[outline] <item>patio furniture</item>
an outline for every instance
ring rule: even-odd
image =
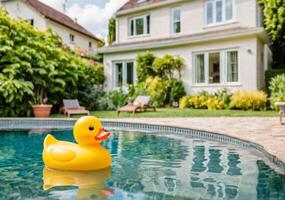
[[[64,99],[63,102],[63,107],[60,108],[60,113],[62,113],[66,115],[68,115],[68,117],[69,117],[74,114],[81,114],[79,115],[83,114],[90,115],[90,113],[89,111],[85,109],[85,107],[80,106],[78,99]]]
[[[132,103],[128,103],[128,105],[126,105],[118,109],[117,112],[118,116],[119,116],[121,112],[129,112],[135,114],[136,112],[143,111],[147,111],[147,109],[153,109],[151,110],[156,111],[156,108],[150,105],[151,96],[138,96]]]
[[[279,107],[280,123],[283,124],[283,119],[282,121],[283,116],[285,113],[285,102],[277,102],[276,101],[275,106]]]

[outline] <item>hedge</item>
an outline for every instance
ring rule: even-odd
[[[270,90],[268,89],[270,84],[270,82],[272,79],[273,78],[280,74],[285,74],[285,69],[269,69],[271,70],[267,70],[265,73],[266,91],[267,90],[268,91]]]

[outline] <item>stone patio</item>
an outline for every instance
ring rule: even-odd
[[[277,156],[281,161],[285,163],[285,125],[281,126],[278,118],[264,118],[254,117],[230,118],[226,118],[220,117],[222,118],[143,118],[121,119],[110,119],[106,121],[119,121],[124,122],[143,123],[159,125],[166,125],[173,126],[182,127],[213,132],[231,136],[255,143],[263,146],[266,151],[273,155]]]

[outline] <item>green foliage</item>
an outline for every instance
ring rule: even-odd
[[[159,77],[157,76],[154,78],[147,78],[146,82],[147,88],[147,93],[150,97],[151,95],[152,103],[155,106],[159,106],[163,105],[164,99],[165,101],[166,95],[165,91],[166,89],[164,81]]]
[[[285,14],[285,1],[281,0],[259,0],[259,2],[263,9],[265,26],[267,31],[271,37],[273,41],[278,39],[280,38],[284,38]]]
[[[221,90],[218,90],[218,91],[214,93],[214,98],[215,96],[217,100],[218,100],[220,109],[227,109],[231,106],[230,105],[232,94],[229,89],[225,88]]]
[[[164,55],[166,56],[156,58],[154,61],[153,66],[154,71],[156,72],[158,76],[164,79],[173,79],[176,71],[181,77],[181,72],[185,65],[183,58],[179,57],[174,57],[170,55]]]
[[[97,110],[103,110],[107,108],[108,107],[104,101],[105,95],[106,95],[103,89],[103,86],[101,85],[95,85],[85,88],[81,93],[80,103],[86,107],[86,109],[94,111]]]
[[[128,95],[124,93],[122,89],[118,90],[115,90],[108,93],[106,97],[107,105],[108,105],[107,109],[112,110],[117,109],[121,107],[126,104],[128,99]]]
[[[25,21],[17,21],[9,17],[6,11],[0,9],[0,80],[1,84],[0,88],[1,116],[29,116],[31,113],[31,105],[45,103],[44,99],[48,99],[48,103],[57,104],[61,102],[63,97],[77,97],[78,93],[90,85],[102,83],[104,79],[102,67],[93,67],[88,60],[83,59],[64,47],[62,43],[61,38],[49,30],[43,32],[33,27]]]
[[[269,88],[270,92],[270,98],[271,108],[275,109],[275,105],[273,105],[277,102],[284,102],[285,100],[285,74],[282,74],[278,75],[271,80]]]
[[[191,96],[185,96],[181,98],[179,102],[179,107],[180,109],[184,109],[190,107],[190,102]]]
[[[265,92],[261,91],[241,91],[234,93],[231,99],[231,103],[230,104],[231,108],[246,110],[266,110],[267,96],[267,95]]]
[[[151,52],[147,51],[145,53],[137,55],[136,59],[136,63],[137,71],[136,69],[137,75],[138,83],[143,82],[148,78],[146,77],[153,77],[157,75],[152,66],[155,59],[155,57]]]
[[[116,41],[116,19],[113,17],[109,19],[108,30],[108,43],[111,44],[115,41]]]
[[[281,74],[285,74],[285,69],[274,70],[270,69],[272,70],[267,70],[265,73],[265,79],[267,91],[269,91],[270,81],[271,83],[272,79]]]
[[[181,98],[186,95],[185,88],[184,90],[183,82],[180,80],[174,79],[170,79],[165,81],[166,89],[166,102],[164,103],[170,103],[172,105],[178,103]]]
[[[232,95],[228,89],[222,89],[224,90],[219,90],[213,94],[210,94],[205,91],[200,92],[197,96],[184,96],[184,97],[180,99],[179,106],[181,109],[188,108],[202,109],[217,110],[225,109],[229,108],[230,103],[230,99]]]

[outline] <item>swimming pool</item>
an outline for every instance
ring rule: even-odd
[[[102,144],[110,151],[113,157],[112,168],[96,172],[83,173],[75,172],[62,172],[44,169],[41,156],[42,144],[47,132],[31,131],[19,131],[15,132],[1,131],[0,136],[0,198],[7,199],[127,199],[244,199],[285,199],[285,176],[279,173],[268,165],[262,155],[255,152],[232,145],[223,144],[206,140],[170,135],[165,136],[132,132],[124,132],[114,131],[110,139]],[[59,139],[73,141],[72,131],[51,131],[50,133]]]

